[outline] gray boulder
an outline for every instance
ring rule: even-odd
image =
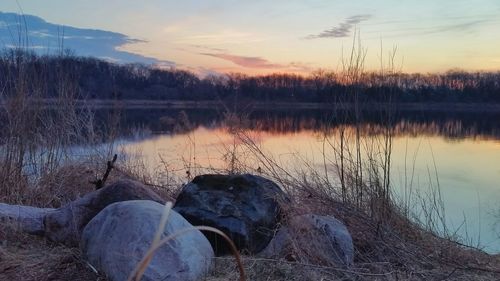
[[[345,225],[333,217],[309,214],[291,218],[288,222],[286,226],[281,227],[269,244],[258,256],[265,258],[280,259],[280,258],[307,263],[311,263],[329,266],[348,266],[353,264],[354,250],[352,238]]]
[[[95,267],[103,273],[112,281],[125,281],[143,257],[150,247],[164,210],[164,206],[156,202],[144,200],[136,200],[111,204],[103,210],[88,223],[82,234],[81,247],[84,257]],[[161,247],[155,254],[141,280],[146,281],[161,280],[165,281],[184,280],[199,280],[210,268],[214,254],[209,242],[199,230],[193,230],[176,237],[168,243]],[[176,212],[171,210],[163,235],[165,237],[192,225]]]
[[[274,182],[259,176],[246,174],[242,175],[204,175],[195,177],[192,181],[183,188],[176,201],[174,209],[187,219],[192,225],[205,225],[214,227],[222,231],[231,238],[239,250],[244,250],[251,254],[261,251],[269,242],[272,238],[280,218],[280,211],[279,200],[285,198],[285,194]],[[218,236],[211,233],[205,233],[217,255],[222,255],[230,252],[227,243]]]
[[[132,180],[119,180],[96,191],[89,193],[82,197],[56,210],[46,213],[44,220],[44,235],[52,241],[60,242],[70,246],[78,246],[81,234],[84,228],[89,221],[108,205],[116,202],[132,200],[152,200],[163,204],[165,202],[158,195],[140,183]]]

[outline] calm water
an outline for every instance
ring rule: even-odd
[[[445,209],[446,225],[451,232],[455,231],[471,243],[480,245],[490,252],[500,252],[500,193],[500,113],[463,112],[454,114],[434,112],[407,112],[396,114],[392,121],[394,132],[391,174],[392,187],[399,200],[411,198],[413,205],[418,206],[418,195],[425,197],[439,186]],[[229,169],[232,152],[236,155],[236,165],[245,165],[247,169],[256,171],[262,164],[239,139],[230,132],[221,112],[206,110],[177,111],[156,109],[152,110],[131,110],[122,113],[122,131],[130,136],[119,141],[120,147],[128,156],[138,156],[147,169],[166,181],[172,178],[187,180],[186,170],[193,176],[213,169],[220,170]],[[310,110],[306,111],[253,112],[245,117],[242,131],[267,155],[275,160],[292,173],[313,168],[321,173],[324,169],[323,151],[325,142],[325,133],[331,143],[337,142],[339,126],[345,126],[348,133],[353,130],[351,118],[339,118],[337,113]],[[382,115],[375,113],[364,114],[362,125],[364,147],[378,143],[384,128]],[[332,153],[327,151],[327,165],[331,166]],[[102,116],[107,116],[108,112],[101,112]]]

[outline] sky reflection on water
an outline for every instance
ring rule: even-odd
[[[421,135],[416,131],[396,134],[393,140],[391,179],[395,195],[401,200],[410,197],[416,212],[419,206],[416,194],[427,195],[431,186],[435,187],[440,186],[445,208],[448,229],[459,234],[476,245],[479,239],[487,251],[494,252],[500,251],[499,226],[495,224],[499,220],[495,215],[500,209],[500,139],[480,137],[451,138],[429,133],[424,130]],[[189,132],[157,135],[134,141],[129,141],[123,144],[123,149],[130,155],[139,155],[150,171],[169,170],[169,175],[185,181],[187,171],[194,175],[214,170],[223,171],[228,169],[230,152],[235,151],[239,164],[244,164],[247,170],[256,172],[261,164],[241,141],[223,127],[208,128],[199,126]],[[314,130],[305,130],[282,132],[264,131],[255,129],[244,131],[266,155],[273,158],[283,167],[292,172],[302,171],[312,168],[321,173],[324,169],[323,146],[324,135]],[[379,134],[365,132],[367,136],[365,142],[378,141]],[[338,141],[338,134],[332,132],[329,136],[331,143]],[[327,159],[333,157],[330,151],[326,151]]]

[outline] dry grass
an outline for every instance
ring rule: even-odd
[[[0,121],[3,125],[0,137],[0,199],[4,202],[39,205],[56,206],[66,202],[65,188],[69,188],[65,181],[70,178],[64,174],[76,175],[74,169],[78,169],[82,164],[77,162],[77,167],[72,167],[68,162],[77,159],[87,164],[93,155],[78,155],[75,145],[93,145],[98,137],[94,129],[93,114],[88,110],[76,108],[76,100],[81,98],[76,78],[69,74],[68,68],[73,67],[64,63],[65,56],[61,55],[59,63],[55,66],[51,67],[47,60],[32,53],[24,46],[17,48],[6,50],[0,52],[0,60],[5,67],[2,82],[0,86]],[[39,101],[55,95],[55,108],[48,109]],[[57,78],[57,83],[49,85],[47,81],[50,74]],[[55,194],[54,198],[41,198],[45,192],[50,195]],[[78,185],[75,190],[85,191],[80,189]]]
[[[441,267],[437,269],[416,271],[410,272],[397,270],[384,263],[379,263],[359,264],[352,268],[347,269],[321,266],[309,264],[304,264],[282,260],[269,260],[250,257],[243,257],[244,266],[247,274],[248,280],[257,281],[294,281],[338,280],[465,280],[499,280],[499,275],[491,272],[482,272],[470,270],[463,270],[452,267]],[[214,272],[204,280],[209,281],[236,280],[238,274],[233,261],[228,258],[216,258]]]
[[[72,161],[54,169],[54,171],[45,175],[35,182],[31,184],[27,182],[22,184],[18,183],[12,193],[0,195],[0,202],[5,203],[26,205],[47,208],[58,208],[86,194],[95,190],[96,186],[92,182],[100,178],[105,171],[106,167],[106,160],[103,156],[87,161]],[[175,199],[181,187],[180,185],[164,185],[156,184],[151,176],[146,176],[146,172],[139,174],[139,170],[131,170],[128,164],[117,165],[112,171],[106,182],[111,183],[116,180],[125,178],[134,179],[138,179],[165,199],[171,201]],[[0,189],[4,188],[6,183],[0,183]]]
[[[446,239],[440,238],[426,231],[401,214],[395,205],[390,208],[391,215],[379,220],[362,212],[358,209],[326,196],[320,191],[307,185],[297,189],[297,194],[292,198],[296,200],[292,205],[296,207],[288,211],[292,213],[313,213],[333,216],[345,223],[352,236],[355,249],[355,264],[348,278],[388,280],[496,280],[500,279],[500,262],[498,258]],[[345,272],[341,272],[343,276]]]
[[[0,232],[0,280],[46,281],[55,280],[90,281],[90,280],[105,281],[105,278],[95,273],[81,258],[79,250],[48,242],[46,239],[35,236],[25,234],[17,231],[13,228],[2,225]]]
[[[94,186],[89,182],[95,178],[95,171],[91,166],[86,163],[80,162],[75,162],[55,169],[52,173],[45,175],[33,184],[18,185],[15,193],[1,197],[0,201],[7,203],[29,205],[39,207],[48,207],[57,208],[93,190]]]
[[[352,235],[355,248],[355,259],[354,266],[350,268],[337,268],[320,264],[304,264],[305,259],[271,260],[247,256],[243,256],[243,263],[248,280],[500,280],[500,262],[499,258],[436,236],[410,220],[399,207],[390,202],[372,202],[372,204],[385,204],[383,216],[368,211],[375,209],[369,206],[364,210],[353,204],[342,202],[342,197],[319,175],[310,174],[302,177],[282,177],[277,179],[289,195],[291,202],[283,206],[285,223],[287,218],[295,215],[311,213],[333,216],[344,222]],[[103,280],[81,261],[79,251],[48,242],[44,239],[26,235],[7,228],[0,230],[0,280],[8,279],[19,280]],[[60,167],[50,177],[42,178],[36,189],[31,189],[33,195],[21,201],[44,207],[56,207],[93,190],[94,186],[88,182],[100,176],[105,169],[104,165],[93,166],[83,163]],[[238,280],[239,274],[233,258],[215,258],[213,272],[204,280]],[[150,187],[167,200],[174,200],[180,184],[173,190],[149,183]],[[138,176],[138,169],[131,175],[124,166],[120,166],[110,174],[109,183],[117,178]]]

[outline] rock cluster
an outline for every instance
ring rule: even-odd
[[[155,253],[143,275],[142,280],[166,280],[170,281],[185,280],[199,280],[210,270],[212,259],[215,255],[223,255],[229,252],[227,242],[213,233],[198,231],[193,225],[211,226],[220,230],[232,239],[240,252],[267,258],[293,260],[331,266],[350,266],[353,262],[354,251],[351,237],[346,227],[339,221],[332,217],[311,214],[288,218],[284,216],[280,206],[289,203],[285,193],[272,181],[256,175],[245,174],[241,175],[200,175],[183,187],[169,216],[165,228],[161,230],[162,237],[173,237]],[[72,246],[80,246],[86,260],[113,281],[126,280],[150,248],[165,210],[162,198],[142,184],[129,180],[120,180],[88,194],[58,209],[46,209],[0,204],[0,223],[13,223],[28,233],[43,235],[52,240]],[[177,235],[186,229],[190,230]]]

